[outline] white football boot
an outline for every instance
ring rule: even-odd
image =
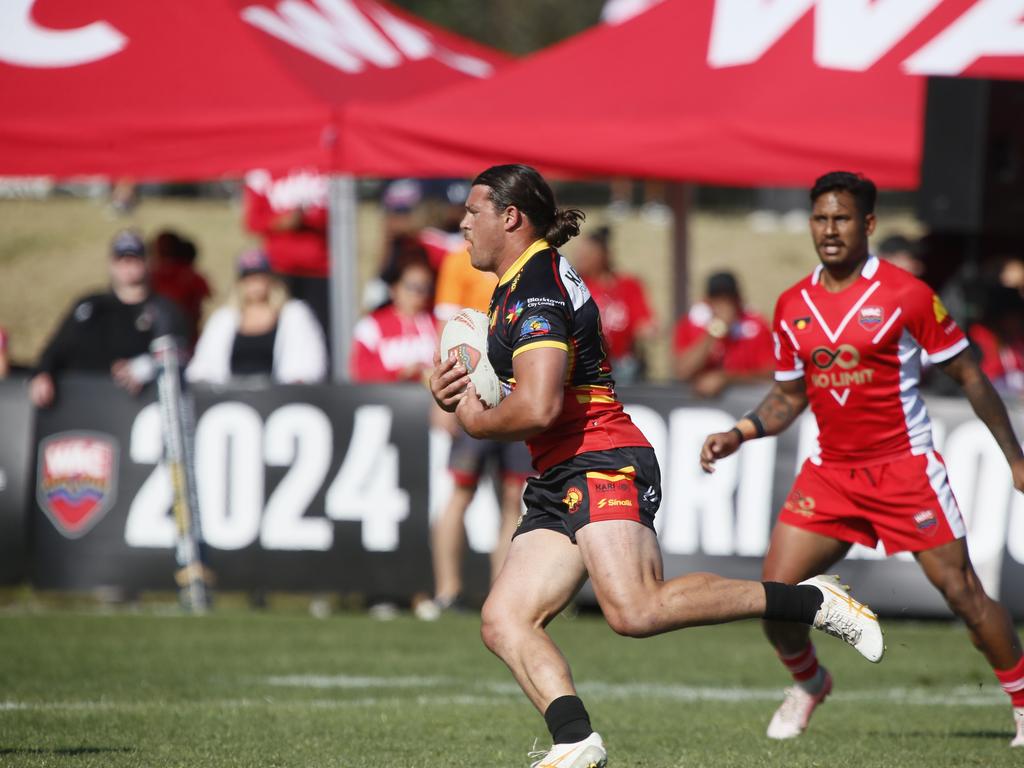
[[[1014,717],[1016,728],[1016,734],[1010,745],[1012,747],[1024,747],[1024,708],[1014,708]]]
[[[823,594],[823,601],[813,620],[813,627],[830,635],[841,639],[853,646],[867,659],[872,662],[880,661],[884,652],[884,639],[876,614],[866,605],[861,603],[848,594],[848,587],[840,584],[840,578],[835,575],[820,575],[804,581],[799,584],[814,586]]]
[[[832,690],[833,683],[831,675],[825,670],[821,690],[815,694],[811,694],[798,684],[785,689],[785,697],[783,702],[774,714],[766,733],[769,738],[783,740],[797,737],[805,730],[812,714],[818,705],[822,703]]]
[[[531,763],[531,768],[605,768],[607,761],[607,756],[602,739],[598,733],[594,732],[584,740],[572,743],[555,744],[546,752],[530,752],[528,756],[532,758],[540,758]]]

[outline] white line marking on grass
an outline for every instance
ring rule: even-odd
[[[655,683],[615,683],[603,681],[585,681],[578,684],[580,692],[590,697],[609,699],[653,698],[686,702],[780,701],[782,697],[782,687],[757,688],[724,686],[697,686]],[[890,703],[925,706],[991,706],[1005,704],[1005,694],[994,685],[984,687],[964,686],[949,688],[900,687],[839,691],[832,694],[832,699],[860,702]],[[307,675],[265,678],[265,682],[275,686],[319,689],[340,688],[400,688],[446,686],[478,691],[501,697],[521,695],[516,683],[494,681],[468,684],[462,679],[451,677],[371,677]]]
[[[455,678],[409,676],[401,677],[330,675],[289,675],[285,676],[271,676],[262,681],[272,686],[323,689],[337,688],[346,689],[369,688],[411,688],[420,687],[427,688],[439,685],[460,684],[459,680]]]
[[[456,685],[466,692],[441,695],[422,694],[406,697],[400,695],[366,696],[332,699],[280,699],[271,697],[172,701],[161,700],[141,701],[0,701],[0,717],[4,712],[21,711],[132,710],[170,709],[191,710],[198,708],[229,709],[263,708],[296,710],[380,707],[399,708],[415,704],[421,706],[493,706],[522,695],[514,683],[493,682],[465,685],[456,678],[345,678],[345,684],[338,684],[339,676],[291,676],[271,679],[296,681],[316,678],[321,682],[334,679],[334,687],[353,688],[363,687],[406,688],[434,684]],[[756,701],[775,702],[782,698],[781,688],[712,687],[649,683],[617,683],[592,681],[579,684],[579,691],[589,698],[610,700],[635,699],[654,699],[688,703],[703,702],[731,703]],[[903,705],[931,707],[1006,707],[1005,694],[994,686],[984,687],[965,685],[951,688],[898,687],[834,692],[832,698],[849,703]],[[333,686],[292,682],[293,687],[323,689]],[[355,680],[373,681],[371,685],[354,685]]]

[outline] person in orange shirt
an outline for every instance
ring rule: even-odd
[[[474,439],[466,434],[449,414],[439,411],[439,424],[453,435],[449,466],[454,483],[453,494],[432,527],[431,542],[435,587],[434,601],[418,606],[417,614],[424,618],[434,618],[441,611],[459,606],[462,583],[461,571],[465,540],[464,515],[474,497],[480,479],[489,465],[501,474],[500,508],[501,513],[497,546],[491,554],[491,581],[495,578],[504,559],[521,510],[521,500],[525,479],[533,473],[531,460],[524,443]],[[460,310],[469,307],[486,313],[497,280],[495,275],[473,268],[467,248],[463,248],[446,255],[442,261],[437,280],[434,313],[439,329]]]

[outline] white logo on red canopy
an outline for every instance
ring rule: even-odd
[[[99,20],[78,28],[68,29],[50,29],[37,24],[33,18],[32,10],[36,0],[3,0],[0,4],[0,61],[19,66],[41,68],[72,67],[90,63],[117,54],[127,43],[127,38],[107,22]]]
[[[38,456],[37,485],[37,501],[60,533],[69,538],[79,538],[95,526],[115,502],[118,461],[118,450],[116,441],[108,435],[91,432],[64,432],[47,437],[40,444]]]
[[[714,12],[707,61],[712,68],[746,65],[758,61],[810,12],[814,13],[814,63],[823,68],[853,71],[866,71],[881,60],[941,5],[942,0],[715,0]],[[979,0],[903,62],[902,67],[907,74],[958,75],[984,56],[1024,56],[1024,0]]]
[[[385,69],[397,67],[407,62],[433,58],[450,67],[471,76],[486,77],[494,71],[491,64],[478,58],[448,50],[438,44],[427,31],[400,18],[373,2],[356,3],[351,0],[279,0],[273,8],[262,5],[249,5],[240,12],[243,20],[269,34],[345,72],[360,73],[369,65]]]

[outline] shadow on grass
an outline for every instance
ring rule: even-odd
[[[41,755],[64,756],[75,756],[114,753],[127,753],[134,752],[134,748],[124,747],[93,747],[81,746],[79,747],[58,747],[48,748],[26,747],[0,747],[0,755]]]
[[[945,736],[949,738],[962,739],[1010,740],[1014,737],[1011,728],[1002,731],[990,730],[962,731],[954,731],[944,734],[933,731],[901,731],[897,734],[901,737],[918,737],[935,739]],[[874,735],[886,737],[893,737],[895,732],[887,732],[877,731]]]

